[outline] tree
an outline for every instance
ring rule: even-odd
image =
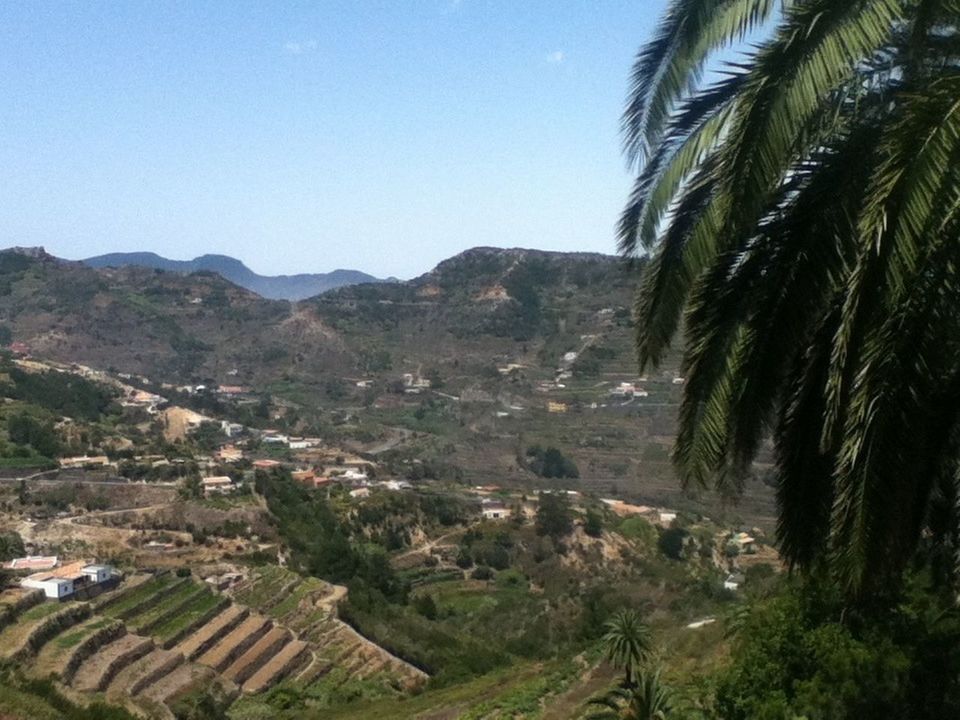
[[[683,318],[686,339],[682,369],[686,379],[674,457],[684,483],[735,492],[769,427],[774,429],[780,550],[791,564],[805,569],[824,563],[842,580],[849,596],[862,597],[897,580],[926,531],[942,543],[958,532],[957,483],[960,448],[960,282],[960,203],[960,7],[955,0],[790,0],[781,4],[763,0],[673,0],[652,41],[637,56],[623,122],[626,154],[638,175],[619,225],[620,249],[628,258],[648,254],[636,297],[637,343],[641,367],[661,361]],[[702,82],[704,66],[716,51],[750,35],[763,38],[712,84]]]
[[[199,499],[203,497],[203,486],[199,475],[191,474],[184,479],[179,490],[179,495],[184,499],[190,500],[193,499]]]
[[[588,715],[588,720],[664,720],[669,717],[671,709],[671,692],[660,680],[660,670],[652,672],[642,671],[635,686],[629,687],[620,687],[612,689],[602,696],[590,700],[588,704],[604,708]]]
[[[602,518],[599,512],[593,508],[589,508],[586,513],[584,521],[584,532],[589,536],[597,538],[601,536],[603,531],[603,527]]]
[[[606,631],[601,640],[606,660],[624,672],[623,686],[628,688],[636,685],[640,677],[641,668],[651,655],[651,635],[649,629],[637,611],[626,609],[617,612],[605,625]]]
[[[555,539],[568,535],[573,529],[572,511],[567,496],[562,493],[540,493],[536,518],[536,532],[540,535],[548,535]]]
[[[25,555],[25,550],[23,540],[19,534],[11,531],[0,534],[0,560],[4,561]]]
[[[670,527],[661,532],[658,539],[658,548],[664,555],[674,560],[680,560],[684,559],[684,547],[686,539],[689,534],[685,529],[678,527]]]

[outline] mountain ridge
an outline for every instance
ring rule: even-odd
[[[226,279],[267,299],[297,301],[343,286],[370,283],[395,282],[395,278],[381,279],[358,270],[336,269],[327,273],[302,273],[291,275],[261,275],[253,271],[237,258],[219,254],[204,254],[189,260],[172,260],[151,251],[141,252],[116,252],[87,258],[80,261],[86,265],[97,269],[134,266],[187,274],[204,271],[216,273]]]

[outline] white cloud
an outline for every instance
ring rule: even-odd
[[[312,39],[301,41],[288,41],[282,46],[285,53],[293,55],[300,55],[317,50],[319,46],[318,41]]]
[[[565,61],[565,55],[563,51],[557,50],[550,53],[546,55],[546,61],[551,64],[559,64]]]

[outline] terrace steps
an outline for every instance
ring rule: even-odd
[[[223,674],[226,679],[241,685],[255,673],[259,668],[273,657],[289,642],[293,639],[288,630],[278,626],[274,626],[226,669]]]
[[[180,614],[185,607],[208,591],[204,588],[196,585],[176,592],[164,604],[165,608],[158,612],[156,608],[142,616],[135,617],[131,625],[136,632],[143,634],[152,634],[153,630],[168,620]]]
[[[208,666],[221,673],[237,658],[256,642],[263,635],[271,629],[272,623],[266,618],[260,615],[250,615],[196,660]]]
[[[176,578],[167,585],[148,595],[139,602],[117,613],[117,617],[124,620],[138,616],[143,614],[162,602],[170,595],[179,592],[182,587],[190,582],[190,578]]]
[[[262,692],[296,670],[298,666],[306,660],[308,647],[307,643],[299,640],[293,640],[287,644],[242,685],[243,693],[254,694]]]
[[[191,635],[187,637],[172,649],[183,654],[186,659],[192,660],[204,653],[247,618],[249,612],[247,608],[235,605],[230,605]]]
[[[119,698],[136,696],[143,690],[184,663],[184,659],[181,654],[155,647],[150,652],[119,670],[108,684],[106,691],[108,698]]]
[[[39,648],[35,661],[27,672],[31,677],[44,678],[52,675],[69,682],[80,663],[101,647],[124,634],[125,630],[121,622],[98,615],[95,615],[74,626],[62,628],[60,632],[50,638]]]
[[[0,660],[21,660],[33,654],[52,637],[86,619],[90,614],[90,606],[86,603],[68,603],[64,605],[47,603],[31,607],[19,615],[16,623],[5,628],[0,634]]]
[[[80,665],[73,679],[72,687],[78,690],[88,692],[100,692],[106,689],[117,673],[127,665],[150,653],[154,646],[152,639],[132,634],[126,634],[116,640],[104,646]]]
[[[184,662],[166,675],[148,686],[142,692],[143,697],[161,703],[182,692],[191,686],[196,685],[209,686],[216,678],[214,671],[205,666],[194,663]]]

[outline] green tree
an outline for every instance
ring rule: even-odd
[[[637,55],[624,120],[626,156],[637,169],[636,184],[620,220],[620,248],[627,257],[648,253],[635,306],[640,365],[658,364],[684,318],[684,393],[674,456],[684,483],[735,491],[769,427],[775,430],[780,550],[792,565],[808,568],[824,560],[842,578],[848,594],[861,596],[896,581],[926,530],[941,541],[957,531],[956,482],[960,452],[960,282],[960,202],[960,5],[953,0],[672,0],[654,39]],[[731,69],[708,85],[703,70],[716,51],[748,36],[760,38]],[[947,522],[929,522],[939,504],[946,509]]]
[[[545,493],[540,493],[536,518],[536,532],[540,535],[547,535],[557,539],[567,535],[573,530],[573,516],[567,496],[563,493]]]
[[[4,561],[25,555],[25,550],[23,541],[19,534],[15,532],[5,532],[0,535],[0,560]]]
[[[641,671],[635,686],[614,688],[601,696],[588,701],[591,706],[598,706],[602,709],[587,715],[588,720],[664,720],[671,715],[671,690],[660,681],[660,670],[652,672]]]
[[[199,475],[192,474],[185,477],[179,490],[180,496],[185,499],[199,499],[203,497],[203,487]]]
[[[593,508],[589,508],[586,513],[584,520],[584,532],[589,536],[597,538],[601,536],[603,531],[603,525],[602,518],[599,512]]]
[[[643,621],[639,613],[634,610],[626,609],[617,612],[605,625],[605,632],[601,641],[606,659],[612,664],[624,672],[623,686],[628,688],[635,686],[640,678],[640,671],[651,655],[651,634],[649,628]]]

